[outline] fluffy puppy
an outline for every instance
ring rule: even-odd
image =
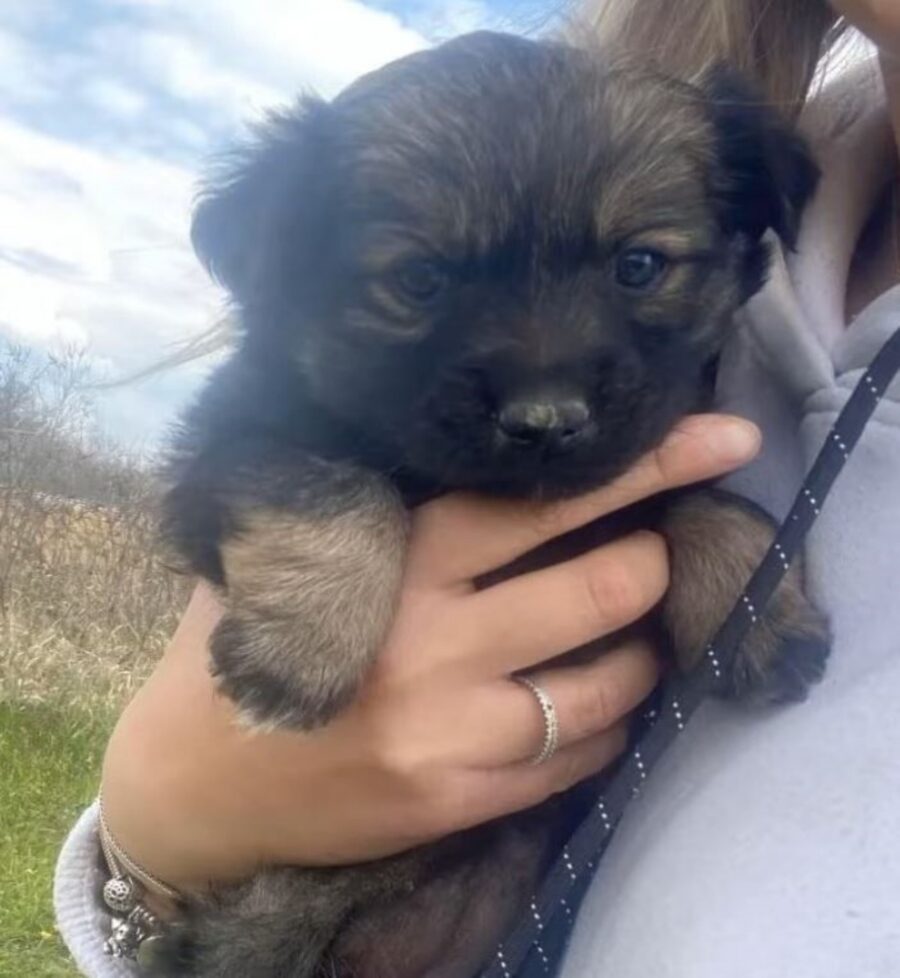
[[[390,624],[402,570],[408,506],[441,491],[463,488],[514,496],[562,497],[600,485],[653,447],[683,414],[707,407],[718,356],[739,307],[762,286],[767,268],[766,231],[793,243],[800,214],[817,181],[805,145],[724,70],[690,86],[565,45],[481,32],[408,57],[359,80],[329,104],[309,98],[270,120],[215,181],[197,209],[192,237],[199,255],[231,294],[240,327],[238,350],[210,383],[187,418],[174,458],[166,528],[190,569],[220,586],[227,611],[212,640],[213,671],[250,723],[308,729],[326,722],[353,698]],[[476,970],[536,876],[565,821],[555,803],[398,858],[329,871],[276,870],[189,908],[165,966],[175,973],[220,978],[303,978],[316,974],[467,976]],[[769,518],[733,497],[697,490],[671,497],[652,517],[672,546],[673,578],[660,618],[680,665],[690,668],[772,538]],[[746,641],[730,681],[730,693],[769,701],[799,697],[821,673],[827,649],[826,629],[793,574]]]

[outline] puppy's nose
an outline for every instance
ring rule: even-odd
[[[552,399],[538,399],[516,400],[507,403],[499,412],[498,425],[503,434],[512,442],[524,448],[542,448],[563,449],[573,447],[588,426],[590,419],[590,411],[586,403],[578,398]]]

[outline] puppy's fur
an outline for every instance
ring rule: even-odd
[[[713,72],[697,88],[559,44],[481,32],[404,59],[358,81],[330,104],[307,98],[266,125],[199,203],[193,231],[196,251],[233,297],[241,331],[239,348],[186,419],[167,501],[167,530],[191,569],[220,585],[228,610],[211,643],[215,674],[251,723],[309,729],[327,721],[353,698],[389,626],[402,570],[408,507],[441,491],[464,488],[515,496],[563,497],[610,480],[657,443],[682,415],[707,406],[719,354],[736,312],[763,284],[768,258],[762,235],[771,229],[790,246],[817,173],[804,145],[725,71]],[[369,866],[327,871],[277,870],[190,907],[166,965],[175,973],[222,978],[302,978],[316,974],[465,976],[475,971],[533,883],[566,824],[567,806],[554,801],[520,816]],[[687,668],[727,612],[771,538],[770,520],[747,504],[720,493],[692,490],[638,515],[661,526],[672,547],[673,583],[660,615],[679,662]],[[828,643],[823,621],[805,599],[795,572],[743,647],[729,692],[765,700],[800,697],[822,669]]]

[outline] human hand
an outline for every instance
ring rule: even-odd
[[[308,734],[248,731],[237,723],[232,703],[218,694],[208,669],[207,640],[222,611],[208,586],[200,584],[163,660],[121,716],[108,748],[103,773],[104,808],[112,833],[134,860],[173,886],[189,890],[207,881],[240,878],[268,864],[340,864],[386,855],[537,803],[603,768],[624,749],[626,716],[650,693],[659,673],[653,650],[637,640],[620,646],[588,665],[545,667],[532,675],[555,702],[560,726],[560,751],[542,766],[528,764],[543,740],[543,719],[532,693],[508,677],[634,622],[658,602],[667,587],[668,562],[664,540],[649,531],[636,533],[566,562],[476,590],[473,580],[551,539],[659,491],[723,474],[752,458],[760,439],[753,425],[733,418],[699,416],[684,420],[660,447],[607,487],[562,503],[511,502],[456,494],[432,501],[414,514],[405,580],[395,623],[377,663],[355,703],[324,728]]]

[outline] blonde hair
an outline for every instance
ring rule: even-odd
[[[763,97],[790,116],[796,116],[805,103],[817,72],[843,32],[844,23],[825,0],[576,0],[567,20],[566,34],[586,32],[600,44],[613,46],[616,52],[653,60],[663,71],[690,82],[716,61],[728,63],[754,81]]]

